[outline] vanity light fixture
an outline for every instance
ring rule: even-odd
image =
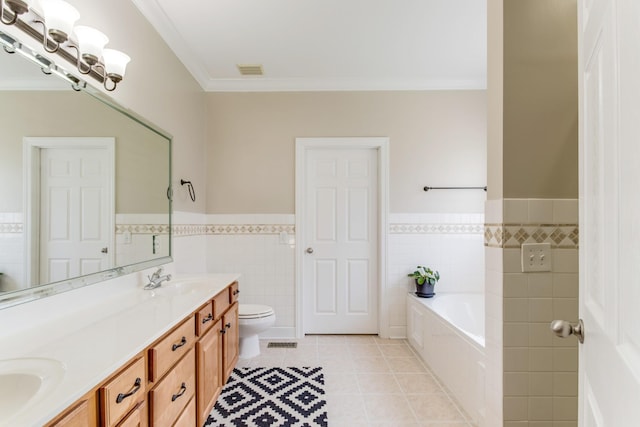
[[[119,51],[111,49],[103,49],[109,40],[105,34],[91,27],[79,25],[75,26],[80,17],[79,12],[71,5],[63,0],[39,0],[39,10],[35,10],[34,3],[38,3],[33,0],[0,0],[0,20],[4,25],[15,25],[31,36],[40,40],[44,49],[50,53],[56,53],[75,65],[81,74],[89,74],[101,82],[107,91],[113,91],[124,76],[130,57]]]
[[[29,2],[22,0],[0,0],[0,19],[3,24],[7,25],[11,25],[15,24],[20,15],[26,13],[29,9]],[[5,4],[11,13],[9,14],[5,9]]]
[[[65,43],[68,40],[76,22],[80,17],[79,12],[72,6],[68,3],[62,0],[41,0],[40,2],[44,17],[43,21],[35,20],[35,22],[40,22],[45,28],[42,42],[43,46],[47,52],[54,53],[59,49],[61,44]],[[49,37],[54,42],[52,43],[49,41]],[[48,46],[53,43],[52,49]]]

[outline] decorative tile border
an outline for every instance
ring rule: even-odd
[[[389,233],[394,234],[482,234],[484,229],[484,225],[480,223],[439,223],[435,224],[389,224]]]
[[[205,225],[201,224],[177,224],[172,226],[173,236],[178,237],[204,235],[277,235],[283,232],[290,234],[295,233],[295,226],[291,224],[217,224],[213,225],[209,224]]]
[[[122,234],[126,232],[129,232],[133,234],[169,234],[169,224],[116,224],[116,234]]]
[[[22,234],[24,231],[24,227],[22,223],[0,223],[0,233],[3,234]]]
[[[553,248],[570,249],[577,249],[579,244],[579,229],[577,224],[485,224],[484,229],[484,234],[485,246],[503,248],[519,248],[524,243],[550,243]]]

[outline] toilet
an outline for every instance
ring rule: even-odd
[[[272,308],[266,305],[252,304],[239,304],[239,359],[247,359],[260,355],[259,334],[268,329],[275,324],[276,317]]]

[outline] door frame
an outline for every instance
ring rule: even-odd
[[[109,194],[107,198],[107,209],[110,214],[108,218],[110,232],[108,245],[111,249],[108,255],[110,265],[114,266],[115,256],[115,137],[23,137],[23,191],[24,197],[23,206],[25,230],[24,231],[24,252],[25,256],[24,277],[24,282],[30,286],[33,280],[39,280],[40,242],[40,186],[41,182],[40,173],[40,149],[81,149],[92,148],[106,150],[108,158],[108,168],[107,190]]]
[[[387,237],[389,209],[389,137],[318,137],[316,138],[296,138],[295,191],[295,263],[296,271],[295,275],[296,311],[295,317],[296,323],[295,330],[296,338],[303,338],[305,333],[303,312],[304,304],[303,268],[304,256],[304,250],[303,239],[306,231],[304,194],[305,184],[305,160],[307,151],[320,148],[339,149],[377,149],[378,183],[378,203],[377,207],[378,217],[378,290],[378,335],[386,339],[389,335],[389,315],[386,296],[387,280]]]

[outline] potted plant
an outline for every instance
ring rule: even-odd
[[[422,266],[417,266],[417,270],[407,275],[415,279],[416,287],[416,295],[420,297],[430,298],[435,295],[434,291],[434,287],[437,282],[440,278],[439,271],[433,271],[431,268]]]

